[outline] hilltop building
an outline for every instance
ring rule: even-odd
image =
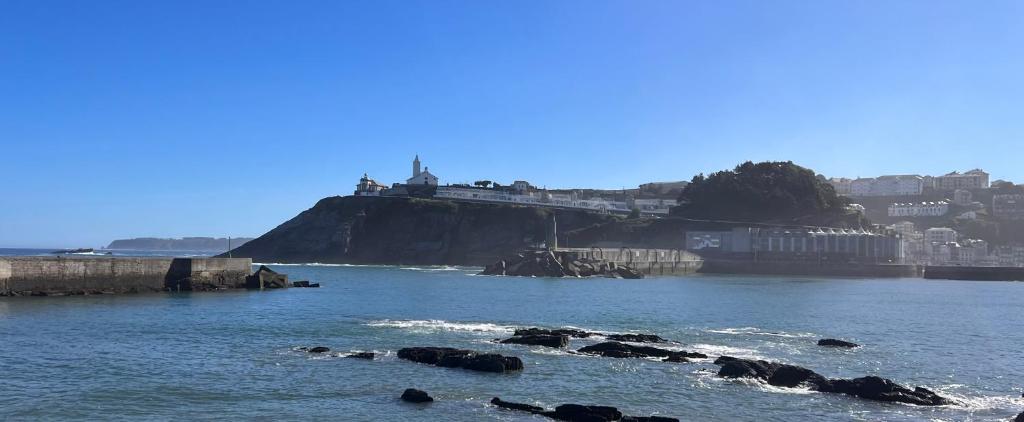
[[[957,189],[980,189],[989,187],[989,174],[980,169],[974,169],[961,174],[955,171],[935,178],[935,188],[940,190],[953,191]]]
[[[414,186],[418,185],[433,186],[438,186],[438,178],[429,172],[429,167],[424,167],[423,171],[420,171],[421,163],[417,154],[413,162],[413,166],[412,177],[408,178],[405,184]]]
[[[472,186],[467,184],[439,185],[439,178],[431,173],[428,167],[421,167],[421,162],[417,154],[412,162],[412,175],[402,183],[395,183],[388,188],[364,174],[356,188],[355,196],[421,197],[455,201],[501,203],[529,206],[577,209],[603,213],[629,214],[634,209],[645,215],[668,215],[671,208],[678,205],[676,198],[681,188],[686,182],[649,183],[641,185],[640,189],[612,191],[574,189],[570,190],[555,190],[539,189],[524,180],[516,180],[510,185],[504,186],[486,181],[481,181]]]
[[[864,197],[875,196],[909,196],[920,195],[923,191],[923,177],[916,175],[887,175],[874,178],[859,178],[850,182],[850,196],[860,196]]]
[[[363,176],[359,181],[359,182],[354,193],[357,196],[379,196],[387,187],[368,177],[368,176],[365,172]]]

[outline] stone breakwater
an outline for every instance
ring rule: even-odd
[[[67,257],[58,256],[54,257],[0,257],[0,296],[46,296],[131,293],[169,291],[214,290],[245,287],[246,277],[250,275],[252,263],[250,258],[189,258]]]

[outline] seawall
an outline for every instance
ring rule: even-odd
[[[0,295],[9,296],[36,295],[40,296],[49,295],[150,292],[174,290],[212,290],[226,288],[245,287],[245,277],[251,273],[251,258],[186,258],[70,257],[57,256],[53,257],[0,257]]]
[[[968,280],[989,281],[1024,281],[1024,267],[982,267],[960,266],[926,266],[924,270],[924,278],[931,279]]]
[[[856,277],[871,278],[911,278],[920,277],[919,267],[915,265],[892,264],[823,263],[795,261],[757,261],[723,260],[706,259],[698,272],[702,273],[719,274],[779,275]]]

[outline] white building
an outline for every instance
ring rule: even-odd
[[[891,217],[929,217],[942,216],[947,214],[949,210],[949,204],[944,201],[939,201],[935,202],[907,203],[894,203],[888,207],[888,215]]]
[[[848,195],[865,197],[870,196],[913,196],[922,194],[924,185],[922,177],[917,175],[886,175],[875,178],[859,178],[855,180],[849,181],[849,191]],[[838,193],[842,194],[845,189],[844,183],[847,179],[832,179]],[[844,185],[843,189],[839,188]]]
[[[546,191],[537,191],[520,193],[514,190],[479,188],[464,186],[441,186],[436,189],[435,198],[481,202],[508,203],[529,206],[541,206],[579,209],[591,211],[614,213],[628,213],[632,210],[625,201],[613,201],[602,198],[581,199],[575,192],[569,193],[554,193]]]
[[[939,243],[943,244],[948,243],[955,242],[957,238],[957,232],[950,228],[939,227],[935,228],[931,228],[924,231],[924,239],[926,243],[931,244]]]
[[[974,169],[961,174],[955,171],[935,178],[935,188],[947,191],[952,191],[958,189],[980,189],[989,187],[989,174],[980,169]]]
[[[379,196],[385,188],[387,187],[368,177],[365,173],[357,185],[354,194],[357,196]]]
[[[633,207],[639,210],[643,214],[668,215],[671,208],[678,205],[678,201],[669,199],[633,199]]]
[[[421,163],[417,154],[413,162],[413,168],[412,177],[406,180],[406,185],[421,185],[438,186],[438,178],[429,172],[429,167],[425,167],[421,172],[420,167]]]

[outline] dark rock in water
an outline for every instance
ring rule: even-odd
[[[504,401],[497,397],[494,397],[490,403],[498,407],[512,410],[523,411],[538,414],[545,411],[540,407],[527,404],[508,402]]]
[[[504,401],[496,397],[491,400],[491,404],[501,408],[526,412],[547,417],[558,420],[577,422],[597,422],[614,421],[637,422],[678,422],[678,419],[658,416],[643,417],[629,416],[623,416],[616,407],[600,406],[590,406],[574,404],[564,404],[557,407],[553,412],[538,406]]]
[[[728,378],[757,378],[765,381],[770,385],[784,387],[795,387],[803,384],[814,391],[845,394],[872,400],[930,406],[952,404],[950,400],[942,397],[920,386],[912,390],[897,384],[890,380],[874,376],[863,377],[850,380],[842,379],[828,379],[807,368],[758,360],[749,360],[723,356],[714,362],[721,365],[718,376]]]
[[[325,353],[330,351],[331,350],[327,347],[321,346],[316,346],[318,347],[313,347],[306,350],[310,353]]]
[[[424,391],[410,388],[405,390],[401,396],[401,399],[407,402],[415,403],[419,403],[434,402],[433,398],[431,397]]]
[[[918,387],[912,390],[897,384],[890,380],[874,376],[868,376],[850,380],[840,379],[830,380],[830,390],[822,388],[818,391],[841,393],[867,399],[888,402],[895,402],[926,406],[933,406],[953,404],[951,400],[940,396],[926,388]]]
[[[442,347],[414,347],[401,349],[397,352],[399,358],[442,367],[460,368],[478,371],[500,373],[510,371],[518,371],[523,369],[523,362],[517,357],[508,357],[498,354],[480,354],[474,351]]]
[[[623,415],[615,407],[601,406],[589,406],[574,404],[563,404],[555,408],[553,418],[566,421],[593,421],[597,422],[602,421],[617,421],[621,419]]]
[[[1014,422],[1024,422],[1024,412],[1022,412],[1015,417]],[[1024,394],[1022,394],[1022,397],[1024,397]]]
[[[835,339],[822,339],[817,342],[817,345],[821,346],[834,347],[838,347],[855,348],[860,346],[858,344],[841,340]]]
[[[507,344],[513,344],[536,345],[557,348],[567,347],[569,343],[569,338],[565,335],[526,335],[522,336],[516,336],[500,341],[500,343]]]
[[[246,277],[245,286],[250,289],[266,289],[285,288],[289,286],[287,275],[277,273],[269,268],[261,265],[257,271],[251,275]]]
[[[364,359],[368,360],[372,360],[375,358],[375,354],[372,352],[359,352],[351,354],[344,356],[347,358]]]
[[[663,359],[663,362],[684,363],[690,362],[690,360],[683,356],[677,355],[672,355],[674,356],[670,356]]]
[[[617,265],[612,272],[613,275],[625,279],[643,279],[644,277],[643,273],[623,265]]]
[[[644,334],[611,334],[607,336],[607,339],[615,341],[636,342],[641,343],[662,343],[667,342],[667,340],[656,335]]]
[[[595,333],[592,333],[581,330],[569,329],[552,329],[530,328],[524,329],[516,329],[514,332],[514,336],[538,335],[563,335],[576,338],[587,338]]]
[[[682,358],[708,358],[704,354],[693,352],[675,351],[648,346],[638,346],[615,342],[606,342],[580,348],[577,352],[616,358],[637,358],[652,357],[671,358],[675,359]]]

